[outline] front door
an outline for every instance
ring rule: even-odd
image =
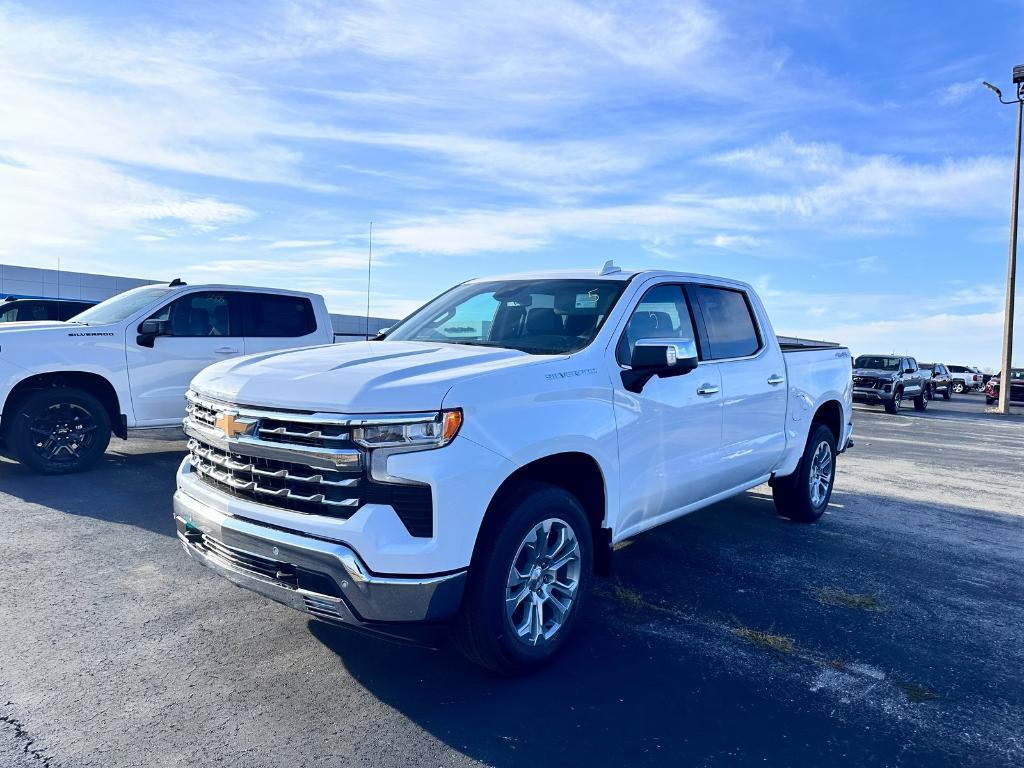
[[[651,379],[638,395],[625,390],[620,380],[613,382],[620,462],[620,518],[617,527],[623,536],[654,526],[721,490],[719,470],[722,421],[722,381],[718,363],[702,360],[696,369],[682,376]],[[681,284],[661,284],[648,289],[638,303],[624,329],[615,351],[615,360],[621,369],[627,368],[635,341],[654,338],[696,339],[691,311]]]
[[[244,350],[236,306],[237,294],[223,291],[202,291],[184,295],[167,304],[148,318],[161,322],[161,334],[152,339],[153,347],[138,343],[138,328],[127,328],[126,349],[132,402],[138,426],[159,426],[175,424],[184,417],[184,396],[193,377],[202,369],[216,362],[241,355]]]

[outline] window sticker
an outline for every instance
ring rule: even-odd
[[[575,306],[576,309],[596,309],[599,301],[599,296],[596,292],[592,291],[591,292],[579,294],[576,295]]]

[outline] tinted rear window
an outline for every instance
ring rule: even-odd
[[[695,286],[693,290],[699,304],[708,338],[710,357],[715,360],[753,355],[760,349],[761,344],[760,339],[750,306],[744,293],[737,290],[707,286]]]
[[[306,297],[263,294],[248,294],[249,309],[246,315],[245,335],[252,337],[299,337],[313,333],[317,327],[312,304]]]

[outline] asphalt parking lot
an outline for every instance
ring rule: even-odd
[[[41,480],[11,462],[0,462],[0,509],[5,580],[0,599],[0,766],[344,765],[348,766],[575,765],[1022,765],[1024,752],[1024,417],[985,416],[983,398],[977,395],[936,402],[925,414],[856,407],[856,446],[842,458],[830,511],[818,524],[803,527],[777,518],[766,486],[630,541],[616,555],[615,578],[601,581],[572,651],[537,676],[515,680],[496,679],[467,665],[453,652],[390,645],[325,625],[239,589],[188,561],[176,541],[170,511],[174,470],[185,448],[182,440],[115,441],[102,468],[86,475]]]

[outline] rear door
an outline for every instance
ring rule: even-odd
[[[249,354],[314,345],[325,343],[325,335],[318,331],[317,318],[312,302],[308,297],[254,292],[242,293],[244,299],[243,326],[245,353]]]
[[[762,326],[749,296],[742,290],[726,286],[693,284],[688,287],[691,302],[695,307],[704,348],[721,370],[723,402],[722,460],[726,475],[726,489],[739,486],[771,473],[785,449],[785,419],[787,399],[786,367],[779,344],[770,342],[768,330]]]
[[[244,350],[241,326],[239,293],[227,291],[198,291],[179,296],[146,318],[162,323],[162,334],[153,339],[153,347],[138,343],[138,326],[129,326],[126,331],[126,353],[132,400],[137,422],[140,426],[154,426],[173,423],[184,417],[184,395],[193,377],[202,369],[213,363],[241,355]]]

